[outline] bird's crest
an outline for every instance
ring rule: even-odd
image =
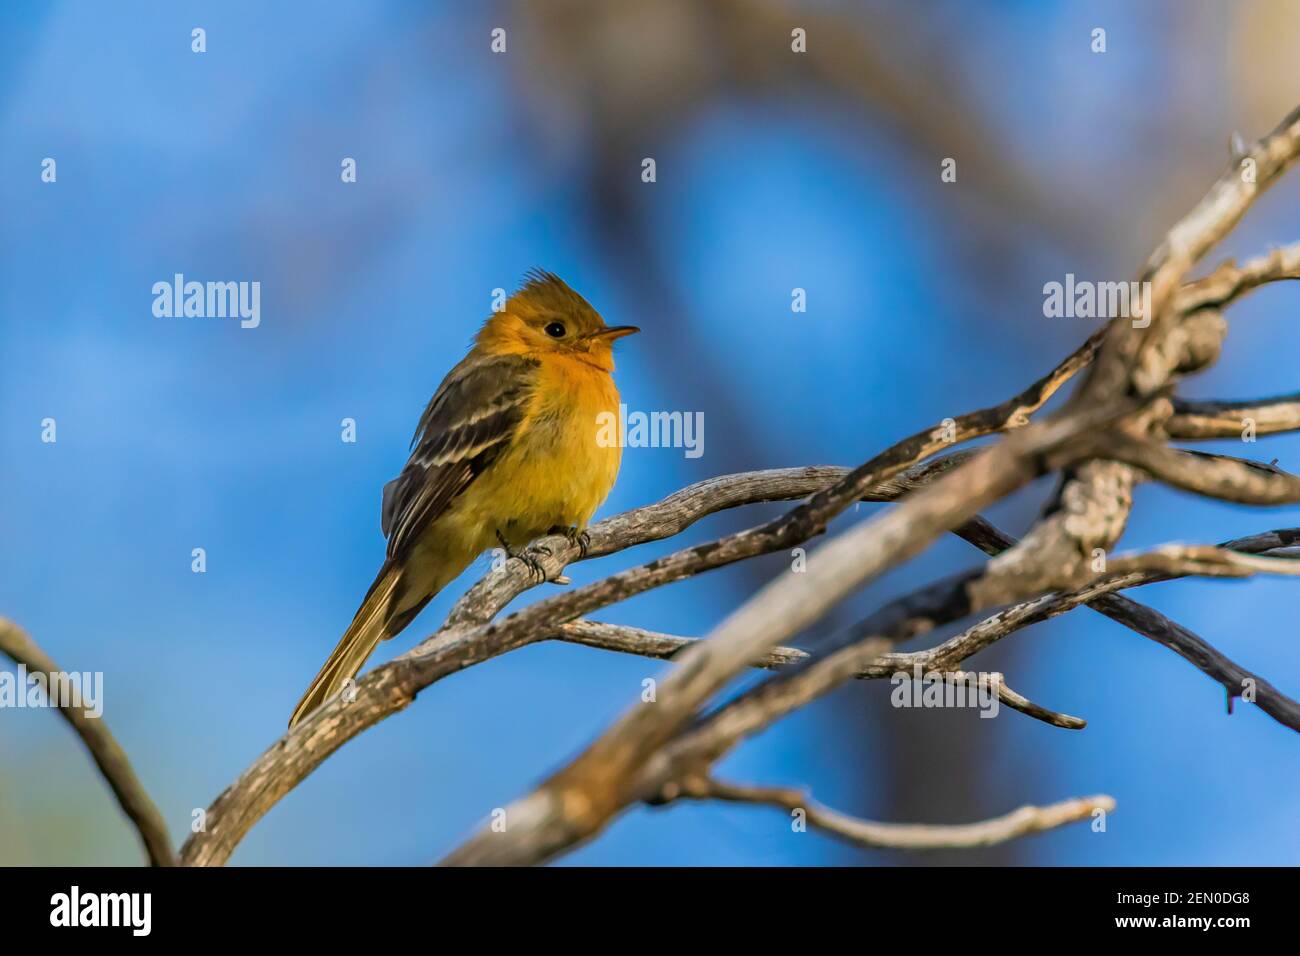
[[[598,313],[584,298],[554,273],[538,268],[532,268],[525,275],[525,282],[507,303],[507,309],[522,306],[520,312],[550,313],[581,316],[597,325],[602,324]]]

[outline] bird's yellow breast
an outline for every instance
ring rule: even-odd
[[[610,373],[581,360],[562,355],[542,358],[530,404],[509,446],[465,492],[460,517],[475,526],[484,547],[493,547],[496,531],[503,533],[512,545],[522,545],[556,526],[583,528],[612,489],[619,470],[622,452],[617,441],[602,441],[612,430],[601,429],[602,413],[618,416],[619,395]]]

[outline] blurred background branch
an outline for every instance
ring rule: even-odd
[[[165,822],[137,776],[126,755],[100,716],[89,715],[81,701],[51,702],[82,741],[127,818],[139,834],[149,860],[154,866],[172,866],[176,861]],[[49,676],[66,674],[14,621],[0,617],[0,653],[25,669],[28,674],[44,675],[48,685]],[[26,695],[29,689],[25,683],[16,692]]]

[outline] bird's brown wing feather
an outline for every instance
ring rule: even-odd
[[[534,382],[537,362],[524,357],[507,355],[483,359],[469,356],[450,372],[423,412],[412,442],[412,453],[400,476],[384,486],[380,527],[388,540],[387,557],[399,560],[424,531],[499,453],[509,442],[524,416]]]
[[[437,584],[416,573],[408,577],[407,552],[511,440],[524,417],[533,386],[536,362],[510,355],[485,359],[470,355],[448,374],[422,415],[412,442],[412,453],[401,474],[384,487],[380,527],[388,538],[387,559],[345,633],[303,696],[290,719],[291,728],[315,710],[357,674],[379,641],[400,632],[436,592]]]

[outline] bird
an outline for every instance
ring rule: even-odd
[[[291,729],[348,685],[380,642],[398,635],[435,595],[485,551],[496,546],[538,568],[536,558],[519,549],[543,534],[563,533],[586,550],[586,526],[614,486],[621,464],[622,444],[597,427],[619,413],[620,399],[614,380],[613,342],[641,330],[632,325],[608,326],[589,302],[553,273],[535,269],[526,274],[524,284],[485,320],[466,356],[446,375],[419,419],[404,469],[382,489],[381,529],[387,543],[385,559],[349,626],[290,716]]]

